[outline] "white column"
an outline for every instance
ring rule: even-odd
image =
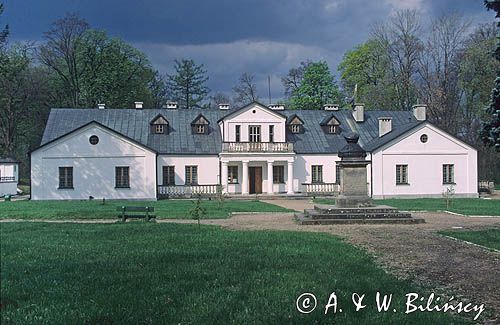
[[[226,161],[222,161],[221,164],[221,177],[222,193],[228,193],[228,164]]]
[[[269,194],[273,194],[273,161],[267,161],[267,193]]]
[[[288,179],[287,180],[287,194],[294,194],[293,183],[293,161],[288,161],[287,168]]]
[[[242,167],[243,171],[242,180],[242,195],[249,194],[248,177],[248,161],[242,161]]]

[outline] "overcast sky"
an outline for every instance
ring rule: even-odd
[[[64,16],[66,12],[75,12],[88,21],[93,28],[106,30],[110,35],[117,36],[132,44],[147,54],[153,66],[163,73],[171,72],[174,58],[190,58],[205,65],[210,77],[209,86],[212,90],[230,93],[239,76],[244,72],[255,74],[261,100],[267,103],[267,75],[271,76],[272,95],[274,99],[282,97],[281,76],[304,60],[327,60],[333,73],[345,52],[368,38],[371,25],[376,22],[387,20],[399,9],[417,9],[426,20],[450,11],[456,11],[472,20],[474,24],[493,21],[494,13],[486,11],[482,0],[277,0],[257,0],[253,1],[233,0],[162,0],[0,0],[6,6],[2,21],[10,25],[11,35],[9,40],[41,40],[43,31],[48,30],[51,22]]]

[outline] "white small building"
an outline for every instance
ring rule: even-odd
[[[19,172],[19,163],[16,159],[8,157],[0,157],[0,196],[13,195],[17,194],[17,189],[19,177],[18,178]]]
[[[134,109],[52,109],[47,124],[40,147],[31,152],[32,200],[105,198],[110,199],[151,199],[196,193],[215,194],[218,188],[231,195],[265,194],[270,195],[305,195],[338,194],[339,184],[338,152],[346,143],[343,134],[351,131],[360,134],[359,144],[370,154],[366,157],[372,161],[368,171],[367,186],[370,194],[375,198],[404,197],[439,197],[450,187],[454,188],[456,197],[477,197],[477,154],[474,148],[426,121],[425,106],[415,106],[412,111],[381,111],[365,110],[363,104],[358,104],[351,110],[339,109],[338,105],[328,105],[322,110],[287,110],[281,105],[265,105],[255,102],[238,109],[230,109],[226,103],[218,109],[177,109],[176,103],[170,103],[163,109],[144,109],[140,104]]]

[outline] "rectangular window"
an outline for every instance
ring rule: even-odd
[[[261,130],[260,126],[249,126],[249,142],[258,143],[256,142],[261,142]]]
[[[228,182],[231,184],[237,184],[238,182],[238,166],[228,166]]]
[[[274,125],[270,125],[269,128],[269,142],[274,142]]]
[[[72,189],[73,187],[73,167],[59,167],[59,188],[62,189]]]
[[[335,176],[336,184],[340,184],[341,183],[341,179],[340,174],[341,169],[339,165],[336,165],[335,170]]]
[[[443,184],[455,184],[454,179],[454,165],[452,164],[443,164]]]
[[[235,142],[240,142],[241,140],[241,127],[240,125],[236,125],[235,128]]]
[[[312,183],[322,183],[323,181],[322,165],[312,165]]]
[[[173,166],[163,166],[163,185],[175,185],[175,167]]]
[[[330,134],[334,134],[337,133],[336,125],[329,125],[328,128]]]
[[[158,134],[163,134],[164,132],[164,125],[162,124],[156,124],[155,127],[155,133]]]
[[[204,134],[205,132],[205,125],[196,125],[195,128],[197,134]]]
[[[396,185],[399,185],[408,184],[408,165],[396,165]]]
[[[130,188],[129,177],[129,169],[128,165],[123,167],[115,167],[115,188]]]
[[[197,166],[185,166],[185,184],[188,185],[197,185],[198,183],[197,170]]]
[[[278,184],[283,184],[284,182],[284,166],[276,165],[278,166],[273,166],[273,183]]]
[[[291,127],[291,132],[297,134],[298,132],[299,134],[301,130],[300,125],[296,124],[292,124]]]

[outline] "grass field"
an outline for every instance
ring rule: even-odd
[[[155,213],[158,218],[189,218],[188,212],[194,205],[193,201],[189,200],[171,200],[149,201],[145,202],[137,201],[108,201],[104,204],[99,200],[87,201],[24,201],[0,202],[0,218],[38,219],[36,218],[51,219],[116,219],[118,213],[115,208],[122,205],[131,206],[151,206],[155,207]],[[258,201],[226,200],[221,208],[216,200],[203,200],[202,205],[206,210],[206,214],[205,218],[227,218],[230,212],[284,212],[290,211],[278,206]]]
[[[328,234],[289,232],[248,232],[224,230],[216,227],[172,224],[158,224],[138,223],[97,225],[36,223],[5,223],[1,225],[1,283],[2,305],[1,319],[3,324],[151,324],[227,324],[339,323],[346,324],[459,324],[465,321],[442,313],[417,313],[405,314],[405,294],[411,292],[428,293],[420,288],[396,279],[377,267],[366,253]],[[313,313],[301,315],[295,308],[296,297],[305,292],[313,292],[318,300],[318,307]],[[377,291],[394,294],[390,312],[377,313],[374,295]],[[324,307],[332,291],[337,293],[339,306],[344,312],[324,315]],[[365,294],[365,309],[356,313],[350,299],[353,292]]]
[[[410,211],[441,211],[445,210],[467,215],[489,215],[500,216],[500,200],[491,200],[468,198],[460,198],[452,199],[451,207],[447,208],[444,199],[424,198],[426,199],[395,199],[375,200],[375,204],[380,204],[393,206],[401,210]],[[333,204],[336,202],[332,199],[317,198],[314,202],[324,204]]]
[[[443,231],[439,232],[440,234],[452,237],[473,243],[493,249],[500,250],[500,229],[486,229],[488,230],[474,231]]]

